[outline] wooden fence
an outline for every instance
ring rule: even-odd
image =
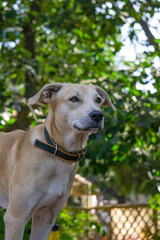
[[[73,211],[80,211],[84,210],[93,215],[97,216],[97,221],[101,222],[104,226],[106,232],[105,236],[99,236],[101,235],[91,237],[92,234],[86,238],[79,238],[85,240],[91,239],[98,240],[156,240],[160,239],[159,231],[159,227],[160,220],[158,219],[158,215],[156,211],[152,210],[149,206],[145,204],[137,205],[129,205],[123,204],[121,205],[115,205],[99,207],[89,208],[72,208]]]

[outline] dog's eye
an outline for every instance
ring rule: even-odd
[[[69,99],[71,102],[78,102],[80,100],[75,96]]]
[[[96,103],[100,104],[101,102],[101,98],[97,97],[96,99]]]

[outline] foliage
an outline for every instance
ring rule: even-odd
[[[87,239],[95,239],[96,235],[102,235],[102,224],[99,223],[96,216],[89,213],[83,210],[79,211],[73,209],[69,209],[65,208],[66,209],[63,209],[58,218],[57,221],[59,223],[60,227],[60,238],[66,240],[70,239],[73,240],[77,240],[86,238]]]
[[[0,240],[3,240],[4,238],[4,227],[5,229],[4,224],[3,217],[5,210],[2,210],[0,207]]]
[[[96,216],[88,213],[89,212],[83,211],[72,210],[70,209],[64,208],[60,214],[57,220],[60,226],[60,239],[66,240],[70,239],[71,240],[78,240],[83,239],[87,237],[87,239],[92,239],[101,232],[100,236],[101,235],[103,235],[103,231],[101,223],[98,222]],[[1,208],[0,211],[0,227],[1,225],[0,232],[0,240],[4,240],[4,225],[3,218],[4,212]],[[27,225],[25,229],[24,240],[29,240],[30,233],[31,227],[31,220]],[[90,238],[88,238],[89,235]]]
[[[36,123],[33,113],[29,113],[25,98],[31,97],[43,84],[54,82],[80,82],[97,84],[107,90],[117,108],[117,112],[113,113],[108,107],[104,112],[105,116],[105,122],[104,131],[92,136],[89,141],[87,159],[81,163],[80,172],[87,176],[96,183],[102,181],[104,186],[112,186],[121,195],[129,195],[131,191],[157,196],[160,176],[159,159],[160,152],[159,143],[160,138],[159,127],[159,74],[155,62],[159,54],[159,40],[154,37],[150,30],[149,21],[159,10],[159,5],[157,1],[113,0],[108,1],[98,0],[87,1],[83,0],[60,0],[41,0],[25,1],[8,0],[0,3],[0,27],[1,31],[0,42],[1,51],[0,62],[0,128],[6,132],[18,128],[26,129],[31,123],[34,127]],[[129,26],[129,38],[134,43],[140,42],[136,28],[137,23],[143,29],[147,39],[141,44],[146,46],[145,51],[137,55],[135,62],[127,61],[123,59],[116,60],[115,56],[123,46],[122,42],[121,29],[127,22]],[[137,90],[137,82],[146,85],[152,81],[155,92]],[[41,106],[34,109],[40,122],[44,120],[47,110]]]
[[[160,199],[159,194],[154,194],[156,195],[152,196],[148,202],[153,210],[158,210],[156,211],[160,212]]]

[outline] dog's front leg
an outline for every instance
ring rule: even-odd
[[[28,189],[19,187],[15,190],[14,191],[10,190],[9,200],[9,204],[6,212],[4,216],[5,228],[5,240],[22,240],[24,232],[25,226],[32,215],[39,201],[43,198],[44,194],[41,190],[38,189],[33,186],[28,185]]]
[[[5,216],[4,214],[5,230],[5,240],[22,240],[23,238],[24,231],[25,225],[25,223],[23,217],[20,218],[10,214],[7,210]]]
[[[54,223],[53,222],[53,216],[52,209],[48,207],[49,208],[44,208],[37,211],[32,218],[32,222],[31,233],[30,240],[47,240],[51,231],[52,227]]]
[[[36,212],[35,213],[32,218],[32,223],[30,240],[47,240],[51,231],[52,228],[56,220],[57,216],[63,207],[66,201],[66,196],[61,197],[63,198],[57,198],[57,199],[52,206],[45,208],[43,208],[39,210]]]
[[[32,222],[31,235],[30,240],[47,240],[51,231],[52,228],[56,220],[57,216],[63,207],[65,203],[69,196],[72,186],[74,178],[77,168],[77,164],[76,164],[69,178],[69,180],[67,186],[66,193],[55,201],[53,203],[50,207],[44,209],[44,211],[42,210],[37,211],[32,218]]]

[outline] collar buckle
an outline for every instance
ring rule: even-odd
[[[56,142],[55,146],[55,150],[53,154],[51,155],[54,156],[55,156],[57,152],[58,146]]]

